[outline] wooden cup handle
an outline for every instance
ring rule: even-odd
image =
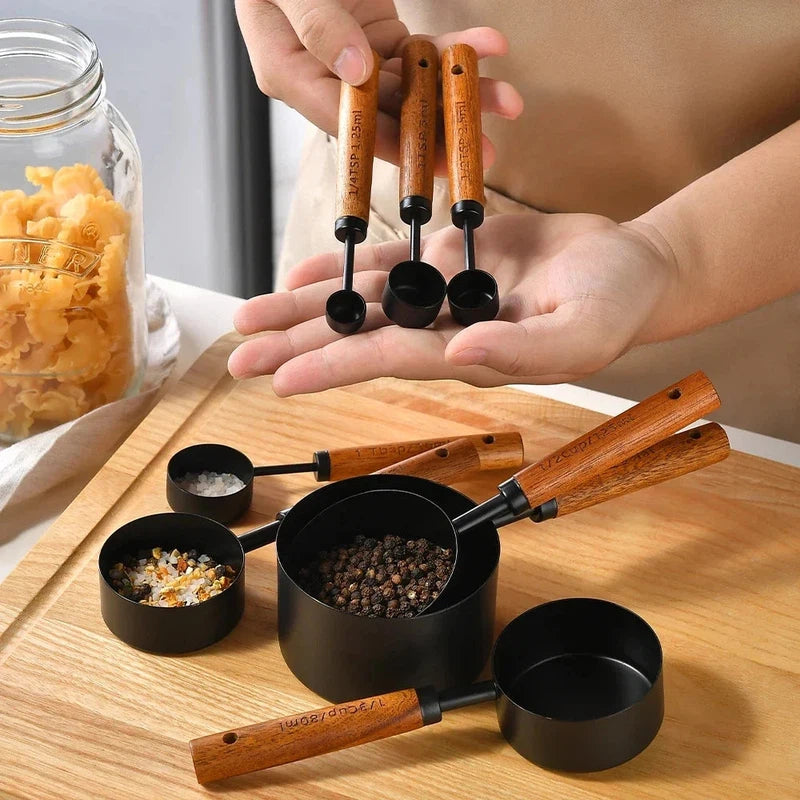
[[[452,44],[443,51],[441,60],[445,141],[448,169],[451,205],[464,200],[472,200],[485,205],[482,153],[482,134],[480,104],[478,62],[475,50],[467,44]]]
[[[523,464],[524,450],[520,432],[512,431],[469,435],[465,437],[453,436],[400,442],[376,444],[318,452],[314,457],[319,461],[325,460],[329,465],[328,474],[317,472],[318,480],[335,480],[367,474],[433,449],[441,447],[461,438],[466,438],[473,444],[478,453],[481,471],[500,469],[514,470]]]
[[[725,459],[730,453],[729,440],[723,428],[715,422],[700,426],[671,436],[640,452],[557,498],[558,517],[575,512],[706,467]]]
[[[400,129],[399,190],[400,201],[409,196],[423,197],[432,202],[433,194],[437,101],[438,51],[432,42],[421,39],[413,39],[402,50],[402,97]]]
[[[720,400],[712,384],[705,374],[699,371],[648,398],[621,414],[608,420],[515,475],[513,479],[522,491],[532,507],[540,505],[554,497],[564,496],[567,492],[595,477],[600,473],[651,446],[669,434],[673,433],[719,407]]]
[[[362,86],[354,87],[342,80],[340,90],[338,137],[337,200],[336,217],[351,216],[359,218],[368,224],[369,214],[378,102],[378,88],[380,56],[373,50],[374,69],[370,77]]]
[[[475,444],[467,438],[462,438],[384,468],[372,474],[399,475],[408,475],[428,479],[439,483],[448,484],[459,481],[469,474],[480,469],[480,457]]]
[[[377,740],[416,729],[424,725],[421,704],[416,690],[409,689],[310,711],[190,740],[190,749],[198,782],[202,784],[296,761]]]

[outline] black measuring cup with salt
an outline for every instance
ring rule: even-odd
[[[481,470],[514,468],[522,465],[523,445],[519,432],[495,432],[464,437],[456,436],[362,445],[354,447],[315,451],[310,462],[256,467],[242,451],[221,443],[202,443],[183,448],[173,455],[167,465],[166,494],[169,505],[175,511],[201,515],[225,524],[232,522],[244,514],[252,503],[254,477],[311,472],[318,482],[335,481],[374,472],[411,457],[443,446],[461,438],[468,438],[477,450]],[[234,489],[224,494],[201,495],[194,485],[204,473],[212,476],[210,480],[229,481]]]
[[[446,294],[446,280],[435,267],[421,260],[421,227],[432,217],[432,204],[436,135],[438,53],[434,44],[426,40],[414,39],[405,46],[402,53],[402,99],[400,125],[399,179],[400,195],[399,213],[402,221],[410,226],[410,257],[390,270],[382,297],[382,307],[387,317],[401,327],[424,328],[436,319]]]
[[[373,70],[366,82],[356,88],[342,80],[340,90],[337,155],[337,217],[334,230],[336,238],[345,245],[342,289],[330,294],[326,304],[326,321],[332,330],[347,335],[357,332],[363,325],[366,318],[366,303],[363,297],[353,289],[355,246],[365,240],[368,227],[377,117],[380,56],[373,50]]]
[[[191,740],[190,748],[198,783],[206,783],[284,764],[407,732],[439,722],[445,712],[494,700],[499,727],[506,741],[524,758],[547,769],[571,772],[588,772],[611,768],[636,756],[655,738],[664,716],[663,657],[659,637],[644,619],[622,606],[597,598],[564,598],[531,608],[511,621],[496,639],[491,658],[492,678],[469,686],[437,690],[431,686],[401,690],[233,729]]]
[[[495,318],[499,310],[499,293],[496,281],[490,273],[476,268],[474,237],[474,230],[484,222],[484,193],[482,147],[482,134],[477,56],[473,48],[465,44],[454,44],[443,50],[441,62],[445,139],[448,167],[452,223],[463,230],[464,240],[465,269],[454,276],[447,285],[447,297],[451,315],[454,321],[465,326]]]
[[[118,638],[138,649],[165,654],[184,653],[205,647],[222,638],[236,626],[244,610],[246,552],[275,542],[284,523],[294,518],[293,509],[288,509],[278,520],[238,536],[223,524],[199,515],[173,512],[150,515],[132,520],[115,531],[105,540],[98,557],[101,614],[107,626]],[[213,557],[215,564],[231,567],[234,574],[226,589],[200,602],[181,606],[146,605],[120,593],[113,584],[112,571],[115,566],[154,548],[176,548],[180,553],[195,550],[198,557],[204,554]],[[349,480],[376,481],[382,485],[407,485],[411,475],[420,476],[413,479],[435,488],[437,498],[455,491],[439,484],[461,479],[468,473],[496,463],[497,455],[482,462],[474,441],[465,437],[391,465],[376,473]],[[519,435],[511,433],[509,440],[512,460],[517,460],[515,442]],[[332,483],[327,488],[336,487],[345,482]]]
[[[660,456],[660,449],[654,447],[666,436],[695,421],[719,406],[719,398],[709,379],[701,372],[697,372],[642,401],[623,413],[601,424],[564,447],[522,470],[500,485],[498,494],[452,520],[425,497],[392,490],[354,491],[320,513],[293,536],[290,550],[285,537],[281,563],[294,572],[313,560],[316,553],[347,543],[352,538],[353,520],[373,519],[373,529],[385,524],[413,526],[444,547],[452,548],[456,555],[450,578],[432,602],[419,612],[426,614],[447,607],[449,583],[458,571],[458,541],[474,527],[487,523],[498,527],[528,515],[544,519],[564,513],[571,503],[558,503],[558,498],[600,477],[608,487],[613,483],[604,473],[628,459],[633,459],[622,467],[621,482],[626,488],[631,481],[646,485],[651,473],[638,469],[638,464]],[[661,474],[669,478],[668,458]]]

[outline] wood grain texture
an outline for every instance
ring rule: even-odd
[[[456,437],[435,437],[429,439],[366,445],[348,448],[340,448],[327,451],[331,466],[329,479],[336,480],[368,474],[414,456],[440,447],[454,441]],[[480,470],[505,469],[513,469],[522,465],[524,456],[522,437],[518,431],[494,431],[468,437],[478,457]]]
[[[712,384],[702,372],[696,372],[642,401],[633,407],[580,436],[514,476],[532,508],[552,498],[560,496],[609,468],[634,455],[719,407],[720,401]]]
[[[559,517],[590,507],[714,464],[726,458],[730,452],[728,437],[722,427],[716,423],[708,423],[689,430],[676,434],[644,450],[557,498]]]
[[[221,441],[246,452],[257,464],[303,461],[321,442],[330,448],[514,429],[522,431],[527,460],[533,462],[600,424],[604,415],[510,389],[478,389],[451,381],[411,382],[386,379],[294,398],[276,398],[268,378],[234,382],[226,373],[226,358],[240,337],[230,336],[213,346],[148,416],[0,587],[0,797],[24,800],[117,800],[124,796],[194,799],[213,796],[197,784],[187,740],[320,705],[320,699],[300,684],[283,664],[277,637],[275,553],[269,546],[248,554],[246,610],[232,634],[206,650],[173,658],[133,651],[108,632],[100,616],[95,559],[104,540],[115,528],[138,516],[168,510],[163,485],[166,462],[177,449],[202,441]],[[718,465],[536,527],[525,521],[503,528],[496,631],[530,606],[564,596],[599,596],[633,609],[653,626],[663,644],[666,716],[660,733],[643,754],[612,771],[585,776],[552,774],[527,763],[502,741],[491,703],[455,711],[428,729],[226,781],[213,789],[217,796],[261,800],[287,795],[297,800],[406,799],[423,795],[430,800],[530,799],[672,800],[677,797],[729,800],[794,797],[800,778],[797,709],[800,705],[800,470],[736,452]],[[268,522],[318,485],[310,475],[299,473],[256,482],[251,510],[235,527],[239,533]],[[478,502],[496,494],[498,474],[478,473],[455,486]]]
[[[451,205],[463,200],[473,200],[485,205],[482,152],[482,133],[477,55],[473,48],[465,44],[453,44],[443,51],[441,60],[445,145],[447,158]]]
[[[340,88],[337,154],[337,194],[336,217],[355,216],[368,223],[369,215],[377,117],[380,56],[373,50],[374,69],[371,77],[363,84],[355,88],[342,80]]]
[[[198,782],[206,783],[317,756],[393,736],[420,728],[424,725],[417,692],[412,688],[321,708],[190,740],[190,749]]]
[[[441,483],[450,484],[465,479],[471,472],[480,471],[480,457],[474,444],[469,438],[462,438],[425,453],[420,454],[404,461],[379,470],[377,474],[413,475]]]
[[[400,126],[399,200],[409,196],[421,196],[432,202],[435,158],[438,69],[438,50],[432,42],[416,38],[405,46],[402,53],[402,96]]]

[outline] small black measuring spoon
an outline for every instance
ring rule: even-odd
[[[477,269],[475,260],[474,231],[484,220],[484,194],[482,148],[482,134],[477,56],[473,48],[465,44],[453,44],[443,51],[441,61],[445,139],[448,167],[452,223],[464,233],[465,270],[455,275],[447,285],[447,297],[451,315],[455,322],[465,326],[481,321],[494,319],[499,311],[499,293],[495,279],[490,273]]]
[[[441,721],[444,712],[494,700],[499,727],[506,741],[524,758],[547,769],[574,772],[600,771],[626,762],[642,751],[656,737],[664,716],[663,657],[660,641],[651,626],[633,611],[601,598],[565,598],[533,607],[509,622],[496,640],[491,657],[492,679],[439,692],[430,686],[359,699],[194,739],[190,748],[198,783],[206,783],[312,757],[407,732]]]
[[[382,307],[387,317],[401,327],[424,328],[436,319],[446,294],[446,283],[440,272],[433,266],[420,260],[421,242],[421,227],[431,219],[435,153],[437,94],[438,54],[437,47],[427,40],[417,39],[409,42],[402,51],[402,104],[401,108],[399,177],[400,193],[400,217],[410,228],[410,258],[391,268],[382,297]]]
[[[377,116],[380,55],[373,51],[373,72],[365,83],[355,88],[342,80],[340,90],[338,136],[337,205],[337,218],[335,224],[335,237],[344,244],[343,288],[331,294],[326,302],[326,320],[331,329],[342,334],[353,334],[361,328],[366,318],[366,304],[363,297],[353,289],[355,245],[365,241],[368,226]]]
[[[517,431],[492,433],[363,445],[355,447],[314,451],[312,462],[258,467],[241,451],[223,444],[213,443],[193,445],[180,450],[173,455],[167,465],[166,494],[169,505],[175,511],[199,514],[226,524],[235,520],[248,510],[252,502],[254,477],[307,472],[313,472],[317,481],[334,481],[370,473],[463,438],[469,439],[477,451],[480,470],[517,468],[523,464],[523,445],[521,436]],[[188,475],[198,475],[204,472],[235,476],[244,486],[226,495],[206,496],[193,492],[184,485]]]

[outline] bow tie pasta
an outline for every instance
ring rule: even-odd
[[[131,216],[115,201],[95,170],[84,163],[57,169],[50,167],[27,167],[26,178],[39,190],[29,195],[20,190],[0,191],[0,438],[15,440],[74,418],[104,404],[121,398],[129,387],[134,371],[130,310],[126,289],[126,264]]]

